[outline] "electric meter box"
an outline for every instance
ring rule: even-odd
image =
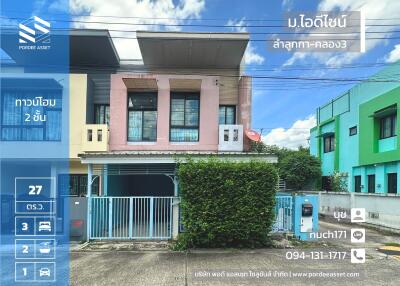
[[[318,231],[318,212],[319,208],[318,203],[318,195],[293,195],[293,217],[294,235],[301,240],[310,240],[310,233]]]

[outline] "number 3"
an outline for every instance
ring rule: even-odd
[[[28,223],[24,223],[26,222],[22,223],[22,229],[23,231],[27,231],[28,229]]]

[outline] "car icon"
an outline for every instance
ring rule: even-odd
[[[44,268],[40,268],[39,271],[39,275],[40,277],[45,276],[46,276],[50,277],[50,269],[46,267],[42,267]]]
[[[49,221],[43,221],[39,222],[39,229],[38,227],[39,232],[44,231],[46,231],[51,232],[52,228],[51,230],[51,222]]]

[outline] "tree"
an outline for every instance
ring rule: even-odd
[[[280,161],[279,166],[279,173],[281,178],[286,181],[287,186],[300,190],[307,186],[311,184],[315,184],[319,180],[321,176],[321,168],[320,161],[303,150],[299,151],[296,151],[289,153]]]

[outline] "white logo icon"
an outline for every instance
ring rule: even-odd
[[[359,264],[361,263],[365,263],[365,249],[351,249],[351,263]]]
[[[354,243],[365,243],[365,229],[351,229],[351,242]]]
[[[20,31],[19,32],[19,43],[25,44],[29,42],[34,43],[40,42],[45,43],[50,43],[50,23],[36,16],[34,16],[19,24]]]
[[[42,221],[40,222],[39,223],[39,229],[38,227],[39,232],[46,231],[51,232],[52,228],[51,230],[51,222],[49,221]]]
[[[49,254],[51,250],[50,245],[50,243],[48,242],[44,242],[40,243],[39,253],[40,252],[42,254]]]
[[[46,276],[50,277],[50,275],[51,273],[49,268],[45,267],[41,268],[40,268],[39,272],[39,276],[42,277],[42,276]]]
[[[352,208],[351,211],[351,222],[365,222],[365,208]]]

